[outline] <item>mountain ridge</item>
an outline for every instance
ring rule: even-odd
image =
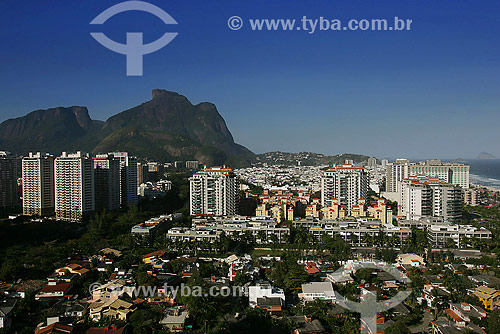
[[[236,143],[224,120],[213,103],[203,102],[194,105],[184,96],[178,93],[159,89],[154,89],[150,100],[112,116],[105,121],[92,120],[86,107],[81,106],[63,107],[36,110],[20,117],[6,120],[0,124],[0,146],[14,153],[25,154],[30,151],[46,151],[54,153],[78,150],[100,153],[119,150],[127,151],[141,158],[147,158],[159,161],[184,160],[195,159],[207,164],[231,164],[237,166],[246,165],[254,161],[255,155],[245,147]]]

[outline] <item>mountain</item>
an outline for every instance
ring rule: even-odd
[[[159,161],[186,160],[195,159],[210,165],[224,163],[237,167],[253,162],[256,156],[243,146],[236,144],[224,120],[218,112],[214,104],[206,102],[194,105],[185,97],[177,93],[159,89],[154,89],[151,100],[113,116],[105,122],[91,120],[86,107],[55,108],[35,111],[23,117],[8,120],[0,124],[0,148],[19,154],[25,154],[29,151],[47,151],[55,153],[80,150],[98,153],[113,151],[128,151],[141,158],[147,158]]]
[[[485,152],[481,152],[478,156],[477,159],[485,160],[490,159],[496,159],[496,157],[489,153]]]
[[[0,124],[0,146],[13,152],[23,154],[29,151],[43,151],[58,152],[70,148],[72,149],[77,148],[77,143],[90,134],[99,130],[105,122],[99,121],[93,121],[89,116],[87,108],[78,106],[64,108],[60,107],[43,110],[36,110],[23,117],[7,120]],[[90,150],[94,144],[90,141],[84,146],[80,148],[83,150]]]
[[[364,163],[371,157],[363,155],[345,153],[331,156],[317,153],[309,152],[292,153],[275,151],[277,152],[269,152],[257,155],[257,162],[262,163],[266,163],[272,165],[298,165],[299,163],[304,166],[306,165],[311,166],[341,164],[345,163],[345,160],[353,160],[354,163]]]

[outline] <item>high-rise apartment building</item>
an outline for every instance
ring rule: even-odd
[[[120,202],[122,207],[138,204],[138,165],[137,158],[131,156],[126,152],[112,152],[108,154],[115,156],[114,159],[120,162]]]
[[[338,204],[342,207],[343,206],[348,215],[350,214],[352,207],[358,204],[358,199],[366,198],[369,185],[369,178],[367,172],[363,167],[350,164],[345,165],[337,165],[323,172],[321,180],[321,203],[323,207],[330,206],[333,199],[338,200]]]
[[[197,160],[193,161],[186,161],[185,165],[186,169],[192,169],[197,170],[199,167],[199,161],[195,161]]]
[[[55,194],[54,171],[54,157],[48,154],[34,153],[30,152],[28,156],[22,159],[22,195],[23,215],[31,215],[44,216],[53,215],[55,208]]]
[[[206,168],[194,174],[190,179],[190,215],[205,214],[219,216],[236,215],[238,210],[239,188],[239,181],[232,169],[224,167],[218,167]]]
[[[95,210],[94,193],[94,185],[93,162],[89,155],[79,152],[72,154],[63,152],[61,156],[56,158],[54,166],[55,176],[55,203],[56,219],[60,220],[75,221],[81,221],[84,215]]]
[[[17,183],[18,175],[18,159],[15,157],[10,155],[10,152],[0,151],[0,208],[8,208],[12,207],[17,206],[19,202],[18,187]]]
[[[398,159],[393,163],[388,163],[386,166],[386,192],[394,193],[399,191],[398,187],[400,182],[407,178],[410,174],[409,173],[410,162],[406,159]]]
[[[113,155],[103,154],[101,155],[97,155],[93,158],[94,172],[95,205],[95,209],[98,213],[104,210],[114,210],[120,208],[120,162],[116,160]]]
[[[377,159],[375,157],[371,157],[369,158],[368,158],[367,162],[367,166],[370,167],[376,167],[377,165]]]
[[[409,168],[409,176],[424,175],[432,177],[437,177],[453,185],[459,186],[464,189],[469,189],[469,180],[470,166],[459,163],[444,163],[439,160],[432,160],[428,161],[422,162],[416,164],[412,164]]]
[[[462,215],[462,189],[436,177],[430,177],[422,175],[421,176],[409,177],[401,182],[401,199],[400,203],[401,215],[410,220],[419,220],[425,217],[440,217],[447,221],[451,222],[459,220]]]

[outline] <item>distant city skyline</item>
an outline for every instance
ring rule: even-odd
[[[115,40],[123,42],[127,31],[143,31],[146,43],[153,41],[166,31],[179,32],[178,37],[162,50],[144,57],[144,77],[125,77],[125,56],[108,51],[88,34],[96,29],[88,24],[100,12],[119,1],[86,1],[60,2],[46,6],[43,2],[6,0],[0,6],[0,17],[5,29],[0,30],[1,50],[0,121],[24,115],[34,110],[62,106],[82,105],[88,107],[91,118],[102,120],[150,99],[151,89],[162,88],[183,94],[195,104],[204,101],[215,103],[237,142],[257,153],[280,150],[290,152],[309,151],[332,155],[347,152],[394,159],[399,157],[413,159],[439,158],[443,159],[474,158],[483,151],[500,158],[500,111],[500,41],[499,2],[491,0],[480,2],[447,0],[426,4],[390,0],[379,3],[349,0],[319,1],[311,9],[309,1],[296,2],[292,7],[288,1],[254,1],[245,3],[223,0],[216,3],[196,0],[190,2],[152,1],[175,18],[179,25],[167,27],[147,13],[122,13],[99,28]],[[235,32],[227,27],[227,19],[234,15],[248,18],[279,18],[326,17],[346,20],[352,18],[390,18],[396,16],[413,20],[412,31],[390,32],[319,32],[310,35],[299,31],[252,31],[247,27]]]

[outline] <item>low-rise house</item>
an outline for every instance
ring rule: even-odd
[[[449,321],[444,318],[440,318],[436,321],[431,321],[430,326],[431,324],[431,334],[462,334],[466,333],[485,334],[484,330],[478,326],[473,324],[470,324],[465,327],[457,325],[454,321]]]
[[[476,287],[481,286],[486,286],[490,288],[496,289],[500,289],[500,279],[494,276],[481,274],[482,275],[476,275],[468,276],[469,279]]]
[[[114,299],[116,300],[100,301],[92,302],[89,306],[89,313],[90,319],[94,321],[98,321],[104,317],[109,317],[117,320],[126,321],[129,314],[134,311],[134,304],[125,301],[120,299]]]
[[[249,304],[250,307],[255,307],[259,306],[258,303],[259,298],[273,299],[275,298],[279,299],[280,311],[285,302],[285,295],[283,290],[278,288],[274,287],[268,283],[259,283],[255,286],[251,286],[248,288]],[[270,303],[274,303],[274,299],[273,301],[269,301]]]
[[[17,302],[17,299],[11,298],[7,298],[3,300],[0,300],[0,329],[3,328],[9,328],[11,325],[12,314],[14,309]]]
[[[298,326],[291,332],[294,334],[327,334],[328,332],[324,327],[321,322],[317,319],[313,319],[308,316],[296,316],[291,318]]]
[[[418,255],[414,254],[401,254],[399,255],[398,255],[396,260],[399,265],[410,266],[415,267],[424,266],[425,262],[424,258]]]
[[[55,269],[55,273],[59,275],[63,275],[67,273],[74,274],[78,275],[79,277],[83,277],[89,273],[90,271],[91,270],[87,269],[76,263],[71,263],[61,268]]]
[[[72,301],[74,302],[67,302],[65,306],[64,312],[64,316],[68,318],[79,318],[83,317],[86,311],[86,306],[83,304],[78,303],[80,302],[76,302]]]
[[[89,328],[86,333],[87,334],[124,334],[126,329],[126,326],[122,326],[112,325],[111,326],[103,327],[97,327]]]
[[[162,250],[158,250],[145,255],[142,258],[143,263],[148,264],[157,262],[163,260],[166,253],[166,251]]]
[[[188,311],[181,307],[176,307],[172,308],[168,308],[165,310],[164,317],[160,320],[160,324],[172,332],[181,332],[184,330],[184,326],[185,322],[189,315]]]
[[[72,326],[62,324],[58,323],[54,323],[44,327],[43,327],[35,331],[35,334],[69,334],[73,333],[74,327]]]
[[[450,292],[443,287],[435,287],[431,285],[424,285],[424,290],[423,288],[422,296],[417,298],[417,299],[421,304],[425,302],[428,307],[435,307],[439,303],[444,303],[448,301],[450,296]]]
[[[472,318],[476,318],[481,319],[487,316],[487,312],[481,308],[464,302],[459,304],[455,303],[450,303],[450,308],[445,310],[445,313],[451,317],[455,321],[458,326],[463,327],[470,323]]]
[[[133,297],[135,289],[135,286],[131,286],[125,279],[115,279],[105,284],[95,288],[92,292],[92,298],[94,301],[99,300],[115,300],[124,295],[128,295],[129,297]]]
[[[473,293],[474,295],[479,298],[486,310],[490,310],[495,309],[500,307],[500,291],[497,290],[486,286],[479,286]]]
[[[35,296],[35,300],[46,298],[61,299],[68,296],[68,293],[72,287],[72,283],[62,282],[49,281]]]
[[[331,282],[311,282],[309,283],[302,284],[302,293],[299,293],[299,298],[307,302],[316,300],[317,299],[328,301],[335,301],[335,291],[333,290],[333,286]]]
[[[284,313],[282,313],[283,301],[281,298],[277,297],[263,297],[261,298],[257,298],[256,307],[263,309],[275,316],[280,316]]]

